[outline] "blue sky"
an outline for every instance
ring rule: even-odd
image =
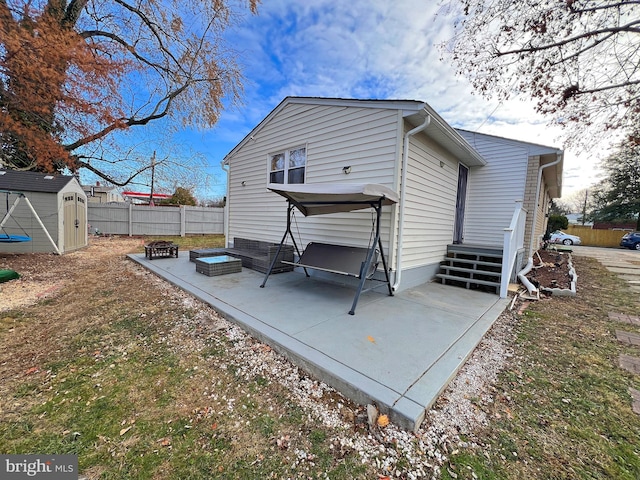
[[[519,98],[504,104],[475,95],[465,79],[456,75],[452,65],[437,46],[454,35],[452,19],[439,9],[438,3],[421,0],[348,0],[312,0],[304,1],[264,0],[257,16],[246,14],[240,24],[228,33],[228,41],[239,54],[245,77],[244,104],[227,108],[213,129],[203,132],[184,132],[181,137],[206,156],[213,183],[206,192],[197,192],[199,197],[213,198],[224,195],[227,180],[219,164],[226,154],[287,95],[328,97],[420,100],[429,103],[451,126],[556,147],[563,148],[559,130],[546,126],[545,120],[534,113],[531,102]],[[599,157],[587,155],[578,156],[569,150],[565,152],[564,196],[597,181],[595,166]]]

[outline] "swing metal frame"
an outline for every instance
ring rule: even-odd
[[[308,269],[312,269],[354,277],[359,279],[349,314],[354,316],[359,297],[364,292],[386,284],[389,296],[393,296],[388,266],[381,239],[380,226],[383,206],[398,203],[398,198],[395,192],[381,185],[373,184],[304,184],[283,186],[270,184],[268,189],[286,198],[288,202],[286,228],[273,261],[260,287],[264,288],[280,252],[289,236],[299,257],[298,262],[280,261],[304,269],[305,275],[309,277]],[[295,207],[306,216],[355,211],[370,208],[375,209],[375,219],[373,223],[373,239],[367,248],[311,242],[301,254],[291,230],[291,218]],[[383,265],[384,279],[372,278],[378,266],[378,255]],[[367,280],[380,283],[370,288],[363,289]]]

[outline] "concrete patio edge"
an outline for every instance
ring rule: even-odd
[[[358,403],[365,404],[375,402],[382,412],[387,412],[393,422],[407,429],[414,430],[418,428],[425,415],[423,406],[411,399],[403,398],[402,393],[391,389],[374,380],[363,375],[305,344],[264,323],[229,304],[204,291],[184,282],[178,277],[171,274],[149,262],[141,262],[138,254],[129,254],[127,257],[177,287],[208,304],[226,319],[240,326],[255,338],[267,344],[294,364],[341,392]]]
[[[463,331],[459,335],[446,351],[411,384],[399,391],[335,358],[282,330],[267,323],[251,313],[242,310],[242,305],[233,305],[200,286],[196,285],[178,272],[174,274],[166,265],[169,261],[155,263],[148,261],[140,254],[128,254],[128,258],[164,280],[214,308],[223,317],[242,328],[258,340],[267,344],[294,364],[319,380],[331,386],[353,401],[362,405],[373,403],[397,425],[408,430],[417,431],[424,419],[427,411],[474,350],[486,332],[508,304],[508,300],[495,297],[495,301],[485,304],[484,310],[480,311],[476,320]]]

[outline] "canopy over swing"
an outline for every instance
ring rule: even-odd
[[[389,275],[389,271],[380,236],[381,207],[394,204],[399,201],[398,194],[381,184],[301,184],[291,185],[269,184],[268,189],[286,198],[288,202],[286,231],[283,236],[276,254],[261,286],[264,287],[279,256],[281,248],[289,235],[299,256],[299,261],[293,265],[303,268],[308,277],[307,268],[314,269],[356,277],[361,279],[354,297],[352,308],[349,313],[353,315],[366,280],[380,281],[387,285],[389,295],[393,295]],[[355,211],[364,209],[373,208],[376,213],[374,225],[375,235],[373,240],[367,248],[352,247],[314,243],[310,243],[302,255],[291,231],[291,218],[294,207],[306,216]],[[385,280],[378,280],[371,278],[376,269],[378,254],[383,264]]]

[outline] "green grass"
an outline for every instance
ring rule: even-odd
[[[377,479],[379,471],[374,465],[363,464],[357,451],[336,447],[335,438],[353,433],[326,427],[270,375],[243,375],[243,359],[233,355],[238,344],[227,337],[225,328],[208,331],[192,311],[160,286],[132,273],[126,259],[73,268],[73,256],[63,258],[64,274],[73,276],[69,286],[44,302],[0,314],[0,412],[0,447],[3,453],[77,453],[81,472],[91,479],[244,479],[294,478]],[[640,349],[620,344],[615,338],[615,328],[640,332],[640,328],[609,321],[609,311],[638,315],[636,298],[619,279],[592,260],[575,258],[579,276],[578,298],[558,298],[532,303],[516,323],[514,355],[494,386],[492,402],[479,395],[471,401],[488,416],[489,424],[464,438],[469,447],[456,447],[440,474],[442,479],[640,479],[640,417],[631,411],[628,387],[640,388],[639,379],[616,366],[620,353],[640,355]],[[172,239],[185,248],[217,246],[215,238],[188,237]],[[408,461],[398,447],[396,469],[409,469]],[[105,284],[104,278],[119,278]]]
[[[294,401],[283,386],[259,374],[249,381],[239,374],[239,364],[230,351],[234,346],[222,329],[203,334],[193,312],[154,284],[131,276],[107,286],[102,282],[71,282],[76,290],[63,291],[48,301],[1,314],[0,343],[13,345],[13,350],[0,349],[0,365],[13,370],[0,387],[0,410],[6,413],[0,425],[0,442],[2,453],[78,454],[80,472],[92,479],[231,479],[295,477],[300,471],[310,478],[361,479],[373,478],[372,468],[362,464],[356,451],[336,460],[330,450],[335,433]],[[187,248],[200,246],[198,236],[175,240]],[[72,316],[65,306],[72,304],[81,314]],[[287,444],[281,447],[276,440],[287,436]],[[307,452],[312,457],[301,459],[298,452]],[[209,237],[204,245],[217,246]]]
[[[514,360],[500,376],[494,403],[482,406],[492,420],[486,428],[471,439],[479,444],[478,448],[465,449],[451,458],[453,476],[446,471],[442,478],[472,478],[472,472],[481,479],[635,479],[640,478],[640,416],[632,412],[628,387],[638,388],[638,378],[619,368],[616,360],[620,353],[631,351],[640,356],[640,350],[620,344],[615,338],[615,328],[639,331],[637,327],[613,323],[608,318],[608,311],[639,314],[635,296],[623,282],[590,259],[576,258],[575,262],[580,276],[577,298],[557,298],[532,303],[518,323]]]

